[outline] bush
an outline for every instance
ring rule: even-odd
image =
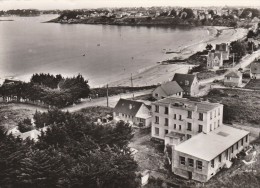
[[[30,119],[28,118],[25,119],[21,122],[18,123],[18,130],[22,133],[30,131],[34,129],[34,126],[32,124]]]

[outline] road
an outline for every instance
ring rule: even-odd
[[[82,103],[67,107],[62,109],[64,111],[74,112],[79,110],[83,108],[94,106],[107,106],[107,101],[106,97],[103,97],[99,98],[90,100],[92,101],[86,100],[82,102]],[[152,91],[152,89],[148,89],[150,90],[144,90],[132,93],[126,93],[113,96],[110,96],[109,99],[109,107],[115,107],[116,104],[120,98],[124,98],[124,99],[128,98],[132,98],[134,93],[134,95],[135,97],[143,95],[150,94]]]
[[[213,77],[208,79],[202,80],[200,81],[200,85],[205,85],[214,81],[215,80],[220,80],[225,78],[223,77],[232,71],[236,71],[240,68],[244,68],[251,64],[256,58],[258,58],[260,55],[260,50],[256,50],[258,51],[253,52],[253,54],[248,54],[244,57],[241,60],[235,67],[231,68],[226,72],[223,74],[219,76]]]

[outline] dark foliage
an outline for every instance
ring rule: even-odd
[[[260,11],[258,9],[250,8],[245,8],[240,16],[240,18],[250,18],[259,17],[260,15]]]
[[[32,124],[30,119],[28,118],[25,119],[21,122],[18,123],[18,130],[22,133],[30,131],[34,129],[33,125]]]
[[[138,187],[138,182],[135,181],[136,175],[137,165],[133,158],[127,145],[132,137],[132,131],[131,127],[123,122],[118,123],[114,126],[96,126],[81,114],[74,114],[53,110],[46,113],[38,113],[34,114],[37,119],[36,124],[44,125],[48,126],[47,131],[40,134],[38,142],[34,142],[30,140],[22,140],[6,134],[4,130],[0,128],[0,183],[1,187],[26,187],[30,188],[61,187],[84,188],[82,187],[117,188],[126,187],[133,188]]]
[[[59,82],[64,79],[60,74],[55,76],[54,75],[46,74],[40,73],[42,74],[33,74],[33,76],[31,78],[31,83],[42,85],[44,85],[45,86],[53,89],[58,87]]]
[[[9,84],[3,84],[0,88],[0,94],[4,100],[7,98],[14,98],[18,102],[24,101],[35,102],[45,105],[48,105],[60,108],[70,105],[76,102],[81,98],[85,98],[89,96],[90,90],[88,83],[88,81],[84,79],[81,75],[75,76],[77,77],[63,79],[61,75],[55,75],[57,76],[46,74],[36,74],[31,77],[31,82],[27,83],[20,82]]]

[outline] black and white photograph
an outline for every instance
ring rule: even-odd
[[[260,187],[260,0],[19,0],[0,0],[0,188],[256,188]]]

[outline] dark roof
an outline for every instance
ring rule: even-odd
[[[196,76],[191,74],[185,74],[175,73],[174,77],[173,77],[172,81],[176,81],[179,85],[180,86],[181,86],[183,90],[187,92],[188,91],[190,91],[190,88]]]
[[[239,78],[243,75],[240,73],[238,73],[233,71],[224,76],[226,77]]]
[[[225,43],[221,43],[223,44],[216,44],[216,50],[219,51],[228,51],[228,45]]]
[[[260,74],[260,62],[253,62],[251,65],[251,73],[256,74]]]
[[[216,52],[214,54],[214,58],[217,57],[219,58],[217,59],[221,59],[222,57],[222,53]]]
[[[114,109],[114,112],[120,113],[132,116],[135,116],[139,110],[143,103],[141,102],[130,100],[124,99],[120,99],[116,105]]]
[[[183,90],[176,81],[173,81],[165,83],[158,87],[161,88],[165,95],[168,96],[176,94],[183,91]]]

